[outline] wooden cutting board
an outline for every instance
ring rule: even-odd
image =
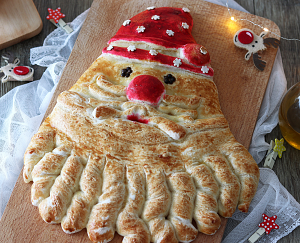
[[[32,0],[0,0],[0,50],[30,38],[36,35],[41,31],[43,26],[42,21]]]
[[[57,95],[61,92],[70,88],[82,74],[101,53],[107,42],[117,31],[122,24],[124,20],[128,19],[150,6],[156,6],[189,7],[194,20],[193,35],[198,43],[204,45],[211,54],[211,64],[215,71],[214,80],[218,88],[221,107],[233,133],[239,142],[248,148],[261,104],[271,71],[277,51],[276,49],[269,48],[260,55],[267,62],[266,69],[262,72],[255,68],[252,61],[244,61],[246,51],[235,47],[233,43],[233,37],[237,30],[244,28],[252,29],[258,35],[263,31],[259,28],[244,21],[236,22],[231,21],[227,8],[202,1],[187,0],[175,1],[170,0],[158,1],[137,0],[128,1],[95,0],[79,35],[47,112],[49,114],[56,102]],[[73,235],[64,234],[60,225],[50,225],[43,222],[38,212],[38,208],[31,205],[30,198],[30,184],[24,184],[21,172],[11,197],[0,222],[0,242],[89,242],[85,229]],[[232,15],[238,18],[245,18],[270,29],[277,34],[281,34],[276,24],[269,20],[256,16],[237,11],[231,10]],[[220,243],[223,235],[227,220],[223,218],[221,229],[213,236],[207,236],[200,233],[194,243],[207,242]],[[123,238],[116,234],[113,243],[121,242]]]

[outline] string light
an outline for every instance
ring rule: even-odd
[[[282,39],[290,41],[299,41],[300,43],[300,39],[293,38],[291,39],[283,37],[271,31],[267,28],[253,22],[253,21],[246,19],[237,19],[233,16],[232,15],[230,11],[230,9],[228,5],[228,0],[227,0],[226,5],[226,6],[228,10],[229,16],[230,14],[230,19],[235,22],[240,21],[246,21],[252,24],[261,28],[262,29],[266,32],[272,33],[273,34],[277,36]]]

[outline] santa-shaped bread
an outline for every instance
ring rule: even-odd
[[[193,241],[199,232],[214,234],[220,226],[220,216],[231,217],[237,207],[241,212],[247,212],[251,201],[256,191],[259,178],[259,169],[250,154],[233,136],[220,108],[217,89],[213,81],[213,70],[210,66],[209,52],[202,46],[196,43],[191,34],[193,23],[192,18],[187,8],[159,8],[151,7],[130,19],[126,20],[99,57],[70,90],[60,94],[55,107],[49,117],[45,120],[27,148],[24,158],[24,179],[26,183],[33,181],[31,193],[32,204],[39,207],[40,215],[46,223],[61,224],[63,231],[69,234],[74,233],[86,228],[89,238],[94,242],[110,242],[117,232],[124,237],[123,242],[140,243],[153,242],[168,243]],[[196,225],[191,224],[194,218]]]

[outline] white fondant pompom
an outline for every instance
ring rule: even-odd
[[[152,7],[147,7],[147,10],[151,10],[155,9],[155,6],[150,6]]]
[[[190,12],[190,10],[189,9],[184,7],[184,8],[181,9],[185,12]]]

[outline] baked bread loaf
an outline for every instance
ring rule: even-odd
[[[247,212],[251,201],[256,192],[259,176],[259,169],[252,157],[242,145],[238,143],[230,131],[219,105],[217,89],[213,81],[213,70],[210,66],[209,52],[202,46],[196,43],[191,34],[193,22],[188,9],[150,7],[145,11],[124,22],[120,29],[99,57],[70,90],[61,93],[51,114],[42,124],[37,134],[32,138],[24,157],[24,179],[26,183],[33,181],[31,195],[32,204],[39,207],[40,215],[46,223],[60,224],[65,233],[74,233],[86,228],[90,239],[94,242],[108,242],[112,240],[116,231],[124,237],[123,242],[141,243],[150,242],[190,242],[194,240],[199,231],[210,235],[215,233],[221,225],[220,216],[231,217],[237,207],[241,212]],[[191,222],[194,218],[196,225]]]

